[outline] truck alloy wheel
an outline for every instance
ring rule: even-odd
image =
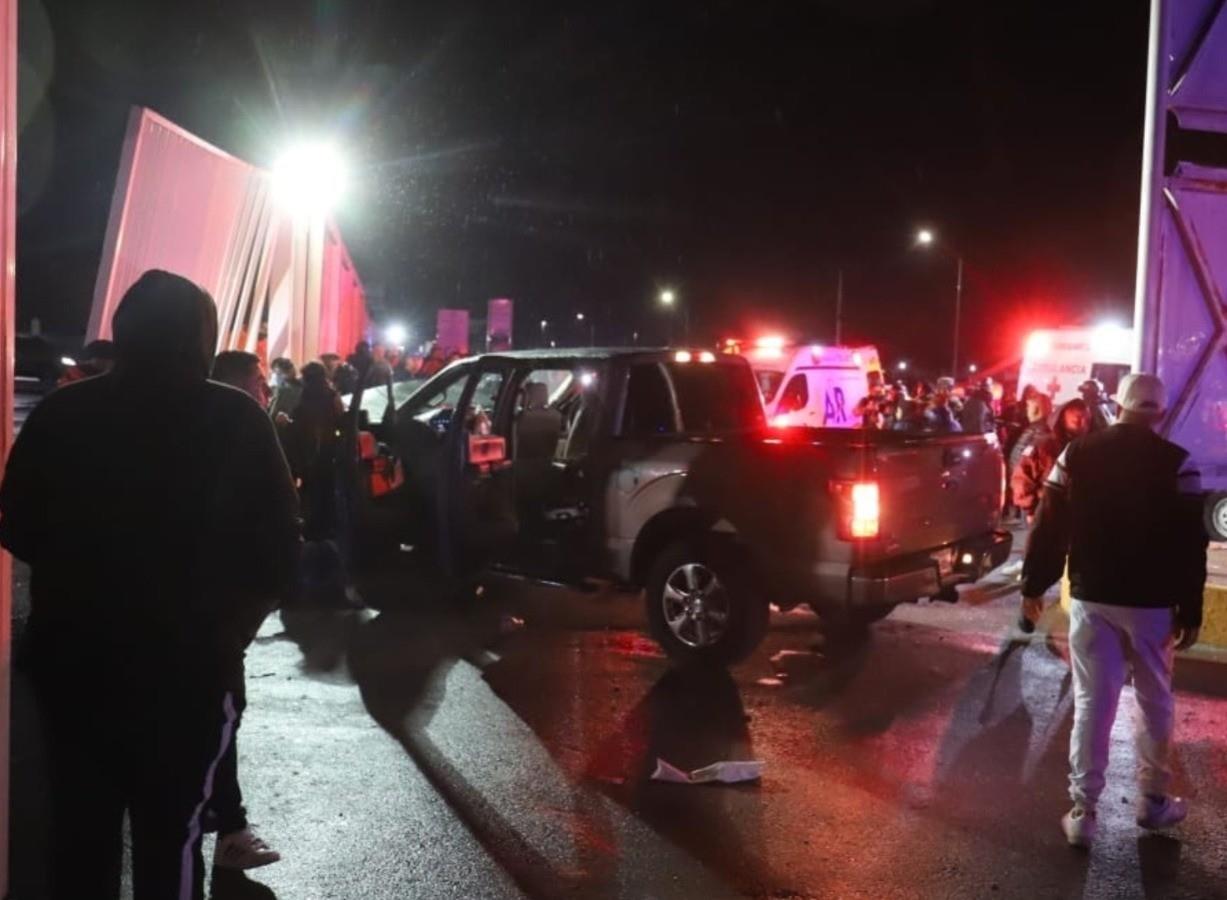
[[[707,647],[718,643],[727,629],[729,616],[729,598],[716,573],[701,563],[687,563],[678,567],[666,578],[661,598],[665,622],[678,640],[690,647]]]
[[[743,660],[759,645],[765,635],[769,617],[769,605],[759,592],[749,564],[740,548],[733,544],[710,539],[697,538],[672,544],[659,553],[648,575],[645,596],[646,613],[652,635],[675,662],[686,665],[694,664],[724,666]]]
[[[1212,540],[1219,541],[1227,541],[1227,492],[1218,492],[1208,497],[1206,505],[1206,526]]]

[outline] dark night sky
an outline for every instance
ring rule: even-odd
[[[934,365],[948,358],[954,259],[909,248],[916,225],[931,224],[969,263],[964,358],[986,360],[1011,350],[1028,324],[1128,312],[1133,283],[1148,3],[1143,0],[1067,3],[942,0],[813,0],[809,3],[629,2],[563,6],[362,0],[191,3],[169,16],[170,4],[127,0],[21,0],[19,318],[39,315],[48,329],[84,329],[128,106],[143,103],[235,154],[266,165],[292,133],[335,134],[353,163],[353,183],[338,218],[362,277],[422,331],[439,305],[482,306],[489,296],[515,297],[522,331],[584,311],[596,315],[605,341],[664,335],[665,322],[653,303],[658,284],[674,285],[691,308],[697,333],[707,338],[779,325],[819,338],[830,336],[836,267],[846,268],[846,332]]]

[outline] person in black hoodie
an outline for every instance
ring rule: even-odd
[[[148,271],[127,291],[113,319],[116,367],[106,375],[66,386],[47,397],[30,415],[12,451],[0,491],[0,543],[32,567],[31,615],[20,659],[38,697],[49,747],[54,841],[53,896],[63,899],[119,897],[124,811],[131,822],[134,894],[137,898],[199,898],[202,894],[201,815],[209,800],[217,761],[229,745],[242,701],[244,651],[276,598],[292,584],[299,542],[296,495],[271,422],[255,401],[236,389],[206,381],[217,336],[216,308],[207,293],[188,280],[164,271]]]

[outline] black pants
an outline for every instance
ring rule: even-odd
[[[119,896],[122,860],[122,822],[126,810],[131,826],[134,900],[199,900],[203,895],[203,869],[201,855],[201,817],[210,796],[218,762],[231,742],[238,713],[234,695],[221,687],[181,686],[155,672],[148,675],[158,687],[118,688],[55,675],[35,679],[48,742],[53,814],[53,897],[59,900],[110,900]]]
[[[220,837],[243,830],[248,827],[248,822],[237,775],[237,731],[242,719],[236,718],[232,739],[220,759],[215,773],[213,794],[209,804],[210,830],[215,830]],[[241,704],[239,711],[241,717]]]

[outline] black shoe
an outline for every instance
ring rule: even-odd
[[[1035,632],[1035,623],[1030,620],[1026,615],[1019,615],[1017,622],[1018,629],[1023,633],[1029,635]]]

